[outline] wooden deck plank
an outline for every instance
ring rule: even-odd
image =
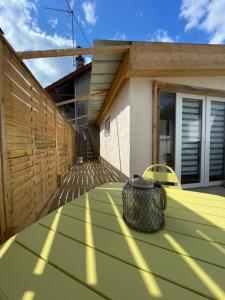
[[[152,275],[122,261],[96,250],[76,241],[56,233],[54,239],[53,246],[48,257],[44,253],[41,255],[43,245],[50,230],[36,224],[27,229],[17,237],[18,241],[59,268],[75,277],[79,278],[82,282],[91,286],[97,291],[108,296],[110,299],[149,299],[154,298],[158,295],[163,295],[166,299],[173,298],[175,293],[181,299],[198,299],[199,295]],[[117,245],[110,243],[114,250],[119,246],[118,251],[124,253],[125,262],[127,261],[126,256],[128,255],[133,263],[134,263],[126,244],[123,239],[121,244]],[[94,250],[91,263],[87,261],[87,252]],[[149,276],[148,283],[148,290],[142,278],[144,276]],[[88,272],[91,272],[93,278],[88,278]],[[85,237],[84,227],[82,231],[82,236]],[[104,243],[104,236],[99,238]],[[93,237],[95,243],[97,237]],[[135,285],[135,289],[129,288]],[[93,274],[94,270],[96,270],[96,275]],[[70,232],[74,229],[70,227]],[[36,238],[32,238],[35,234]],[[121,282],[121,278],[125,279]]]
[[[49,213],[55,210],[62,205],[63,205],[78,197],[86,192],[91,190],[105,183],[109,184],[111,182],[119,180],[119,175],[115,176],[114,173],[107,169],[106,166],[97,160],[92,160],[82,164],[78,165],[74,165],[70,171],[64,179],[62,186],[58,189],[54,196],[52,201],[53,203],[49,210]]]
[[[81,284],[47,263],[45,270],[41,276],[33,273],[36,264],[39,258],[35,255],[14,242],[3,256],[1,256],[0,263],[0,289],[7,295],[7,299],[33,299],[37,300],[50,299],[58,300],[67,299],[94,299],[99,300],[103,298]],[[27,296],[30,295],[30,298]],[[0,298],[1,300],[1,293]]]

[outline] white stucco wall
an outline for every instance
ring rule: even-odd
[[[120,91],[111,107],[106,116],[100,125],[100,156],[127,176],[130,177],[130,80],[127,80]],[[110,116],[111,121],[110,128],[110,135],[105,137],[105,120]]]
[[[133,174],[137,174],[141,175],[146,167],[151,164],[152,150],[151,144],[152,126],[152,80],[149,78],[132,78],[130,81],[130,88],[131,118],[131,157],[130,176],[133,176]]]
[[[194,86],[225,90],[225,76],[215,76],[211,77],[185,77],[139,78],[131,78],[127,80],[122,89],[121,89],[107,115],[100,125],[100,155],[111,164],[128,176],[133,176],[133,174],[142,174],[145,168],[152,163],[152,84],[155,79],[162,81],[173,83],[184,84]],[[105,135],[104,128],[105,120],[110,116],[111,118],[111,134],[107,138]]]
[[[201,87],[205,87],[215,89],[221,89],[225,90],[225,76],[215,76],[211,77],[173,77],[151,78],[134,78],[130,79],[130,109],[131,119],[130,123],[131,133],[131,140],[130,151],[131,155],[130,176],[134,174],[142,174],[145,168],[152,163],[152,91],[152,86],[153,80],[157,79],[157,80],[171,83],[184,84]]]

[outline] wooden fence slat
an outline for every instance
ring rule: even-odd
[[[0,80],[1,142],[0,189],[0,238],[8,237],[24,228],[28,225],[36,221],[51,199],[58,186],[72,166],[74,161],[75,134],[74,130],[60,113],[51,99],[15,54],[14,50],[10,47],[5,39],[0,34]]]

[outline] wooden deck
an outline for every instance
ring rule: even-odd
[[[10,240],[0,248],[0,299],[56,299],[152,299],[225,299],[225,198],[206,194],[171,189],[167,189],[168,205],[166,212],[166,225],[162,231],[152,234],[141,233],[128,228],[122,219],[121,183],[110,183],[99,187],[74,200],[25,230]]]
[[[118,174],[111,170],[98,160],[91,160],[83,164],[74,165],[71,170],[67,175],[64,180],[62,186],[58,189],[53,198],[51,208],[50,206],[49,213],[61,206],[65,204],[96,187],[109,182],[118,182],[120,178]]]

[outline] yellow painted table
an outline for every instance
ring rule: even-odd
[[[166,226],[162,231],[152,234],[141,233],[133,230],[126,226],[122,218],[122,202],[121,197],[122,183],[113,183],[104,185],[75,200],[31,226],[3,245],[0,249],[0,299],[21,299],[25,300],[40,299],[132,299],[156,299],[225,299],[225,198],[207,194],[167,189],[168,199],[168,207],[166,211]]]

